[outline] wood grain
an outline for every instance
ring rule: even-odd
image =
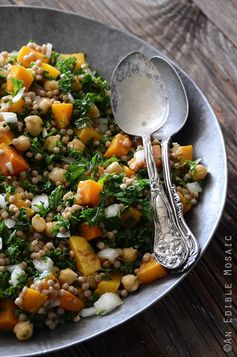
[[[196,82],[208,98],[220,122],[225,138],[228,155],[229,169],[229,186],[226,207],[218,229],[209,247],[198,265],[181,284],[163,300],[139,316],[112,331],[76,347],[47,356],[123,357],[202,356],[224,356],[223,346],[224,334],[227,329],[232,332],[232,350],[227,356],[237,356],[236,320],[227,326],[223,321],[225,283],[235,282],[223,275],[224,262],[225,236],[233,235],[233,244],[237,231],[236,227],[237,199],[237,170],[236,166],[237,148],[237,127],[236,123],[237,111],[237,34],[236,30],[237,8],[234,0],[119,0],[115,1],[107,0],[73,0],[36,1],[18,0],[4,1],[0,0],[0,4],[34,5],[54,7],[93,17],[105,23],[133,33],[159,49],[176,61]],[[233,290],[233,316],[236,316],[236,290]],[[233,269],[233,277],[236,276],[236,264]],[[235,262],[237,255],[232,255]]]

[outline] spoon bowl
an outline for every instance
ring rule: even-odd
[[[157,68],[165,85],[166,92],[169,100],[169,111],[167,119],[163,126],[156,132],[153,136],[160,140],[165,138],[170,137],[178,133],[182,128],[186,122],[188,115],[189,110],[189,106],[186,92],[182,82],[177,72],[173,66],[169,62],[162,58],[157,56],[152,58],[151,61]]]
[[[149,135],[162,127],[168,117],[169,105],[167,96],[163,81],[161,79],[159,72],[154,64],[145,57],[142,53],[136,52],[132,52],[120,61],[112,75],[111,86],[111,90],[113,93],[111,104],[118,126],[125,132],[131,135],[141,136],[141,132],[144,134]],[[132,93],[136,93],[136,95],[132,95]]]

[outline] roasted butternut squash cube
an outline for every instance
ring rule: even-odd
[[[104,158],[109,158],[113,156],[119,157],[126,156],[130,150],[132,146],[132,143],[128,135],[118,133],[113,139],[110,145],[104,155],[106,157]]]
[[[119,272],[114,272],[110,274],[110,280],[101,280],[97,287],[96,292],[97,293],[100,295],[101,295],[107,292],[111,292],[116,293],[119,288],[121,281],[121,273]]]
[[[77,204],[87,206],[85,205],[92,206],[92,207],[98,204],[100,200],[100,194],[102,190],[102,186],[100,183],[93,180],[86,180],[84,181],[80,181],[78,185],[77,194]]]
[[[6,131],[1,132],[0,130],[0,144],[4,143],[8,145],[10,145],[11,144],[14,137],[13,132],[10,130]],[[0,123],[0,129],[2,126],[0,121]]]
[[[60,55],[60,59],[62,59],[72,57],[76,58],[75,68],[73,69],[77,70],[80,69],[81,65],[86,64],[85,55],[84,53],[79,52],[77,53],[66,54],[62,54]]]
[[[84,304],[81,299],[77,297],[68,291],[65,290],[63,295],[60,298],[60,308],[64,309],[65,311],[78,312],[83,308]]]
[[[43,294],[35,289],[27,288],[26,292],[24,294],[23,298],[22,309],[28,312],[32,313],[37,312],[42,305],[47,299],[48,298],[47,295]]]
[[[43,62],[48,63],[50,59],[43,54],[37,51],[26,46],[23,46],[18,53],[17,60],[17,62],[21,64],[25,67],[30,67],[30,64],[33,62],[37,62],[35,61],[39,59]],[[31,57],[27,59],[23,57],[28,56],[29,56],[30,52],[31,53],[34,55]]]
[[[8,299],[0,299],[0,331],[6,330],[7,331],[13,330],[14,326],[17,324],[18,320],[18,319],[15,314],[15,312],[16,306],[12,300]]]
[[[190,210],[192,206],[191,205],[185,198],[183,194],[180,192],[178,192],[178,194],[180,198],[181,202],[183,205],[183,212],[184,214]]]
[[[72,251],[73,249],[73,251],[75,255],[75,259],[77,268],[82,274],[87,276],[92,274],[96,272],[101,269],[101,265],[99,259],[93,250],[91,246],[85,238],[78,236],[71,236],[68,241],[69,246]]]
[[[6,174],[17,175],[21,172],[27,170],[29,166],[25,159],[17,151],[6,144],[2,143],[1,145],[0,143],[0,172],[5,175]]]
[[[100,135],[98,131],[97,131],[92,127],[84,127],[86,128],[79,129],[75,129],[75,132],[78,138],[85,144],[86,144],[91,140],[93,139],[94,141],[99,140],[100,140]]]
[[[33,75],[24,67],[19,65],[14,65],[12,66],[11,66],[9,74],[6,85],[6,91],[10,93],[12,93],[14,90],[14,85],[12,79],[14,79],[21,80],[23,83],[23,87],[25,87],[27,92],[30,87],[34,79]]]
[[[149,283],[159,278],[161,278],[167,276],[168,273],[166,269],[159,263],[153,258],[152,257],[149,261],[141,264],[137,273],[137,276],[140,282],[145,284],[148,283]]]
[[[8,110],[10,112],[18,113],[22,113],[24,110],[25,102],[23,98],[20,99],[16,102],[9,105]]]
[[[73,109],[73,104],[71,103],[53,103],[52,106],[52,112],[56,123],[56,127],[59,129],[63,129],[67,127],[69,124],[71,120]]]
[[[133,223],[137,224],[141,218],[142,216],[142,214],[140,210],[134,207],[130,207],[125,210],[121,212],[121,222],[124,224],[126,224],[129,220],[130,224],[132,219],[132,223]]]
[[[87,241],[103,236],[103,232],[101,228],[98,226],[90,226],[86,224],[81,224],[79,227],[79,232],[83,238],[84,237]]]
[[[52,78],[55,79],[60,75],[60,71],[57,68],[50,65],[46,63],[42,63],[40,67]]]

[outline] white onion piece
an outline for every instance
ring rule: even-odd
[[[25,87],[24,87],[22,88],[21,88],[17,94],[12,98],[12,102],[15,103],[21,99],[25,90]]]
[[[54,300],[51,300],[47,306],[47,309],[59,306],[60,304],[60,300],[58,299]]]
[[[10,161],[6,163],[5,162],[5,166],[10,173],[13,173],[13,167],[11,162]]]
[[[11,123],[9,124],[16,123],[18,121],[16,113],[10,112],[1,112],[1,115],[3,119],[6,123]]]
[[[145,161],[145,155],[144,150],[140,150],[134,153],[134,157],[136,161],[136,162],[140,164],[140,163],[144,163]]]
[[[57,235],[58,238],[66,238],[70,237],[70,232],[68,231],[65,233],[58,232]]]
[[[6,208],[5,194],[0,194],[0,207],[2,208]]]
[[[67,94],[68,98],[71,103],[73,104],[75,101],[75,100],[70,92],[68,93]]]
[[[48,136],[48,133],[45,127],[42,132],[42,137],[45,138]]]
[[[106,292],[108,293],[104,293],[94,304],[95,309],[96,307],[96,312],[98,315],[102,315],[102,316],[110,312],[116,308],[116,307],[120,306],[123,302],[120,298],[116,293]]]
[[[108,129],[108,119],[104,118],[99,118],[98,121],[98,125],[100,132],[105,133]]]
[[[37,195],[33,197],[32,204],[32,209],[36,212],[40,211],[39,210],[39,208],[37,206],[41,204],[46,208],[50,207],[49,206],[49,200],[47,195],[45,194],[41,194],[43,195]]]
[[[77,160],[71,157],[62,157],[62,161],[67,163],[70,164],[76,161]]]
[[[13,272],[17,265],[15,264],[16,265],[11,265],[7,266],[7,270],[11,273]]]
[[[51,43],[47,43],[46,57],[50,58],[52,51],[52,44]]]
[[[114,262],[114,261],[119,255],[119,254],[117,250],[112,248],[106,248],[101,250],[100,250],[97,254],[100,259],[106,259],[110,261],[110,262]]]
[[[82,317],[87,317],[91,316],[96,315],[97,312],[95,307],[94,306],[89,308],[84,308],[80,311],[79,315]]]
[[[187,185],[186,185],[188,189],[191,193],[198,193],[202,192],[202,189],[199,183],[197,182],[193,182],[191,183],[187,183]]]
[[[50,257],[45,257],[41,259],[40,260],[36,259],[33,260],[33,262],[35,269],[41,273],[46,272],[52,272],[53,264],[54,264]]]
[[[10,229],[14,227],[16,223],[16,221],[12,219],[8,218],[4,219],[4,220],[6,227]]]
[[[119,216],[120,212],[120,208],[119,204],[114,204],[112,205],[111,205],[105,208],[105,215],[107,218],[111,218],[114,217]]]
[[[18,279],[20,276],[25,275],[25,273],[23,269],[22,269],[20,265],[16,265],[14,269],[11,274],[10,281],[11,279],[11,283],[13,286],[17,286],[19,282]]]
[[[3,246],[3,241],[1,236],[0,238],[0,250],[1,250]]]

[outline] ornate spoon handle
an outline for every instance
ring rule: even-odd
[[[168,200],[165,194],[161,183],[153,156],[152,148],[149,136],[142,136],[148,174],[150,180],[151,190],[151,204],[153,208],[154,214],[155,235],[154,240],[154,251],[156,259],[164,266],[169,269],[177,269],[184,265],[188,255],[189,251],[183,236],[178,227]]]
[[[161,141],[163,170],[164,176],[165,185],[168,195],[178,228],[185,240],[188,247],[189,251],[188,257],[185,263],[182,267],[178,269],[179,272],[183,272],[189,268],[195,261],[199,253],[199,249],[197,241],[195,237],[187,225],[184,219],[183,214],[183,207],[178,194],[174,185],[172,184],[170,171],[168,151],[168,145],[171,138],[166,138]]]

